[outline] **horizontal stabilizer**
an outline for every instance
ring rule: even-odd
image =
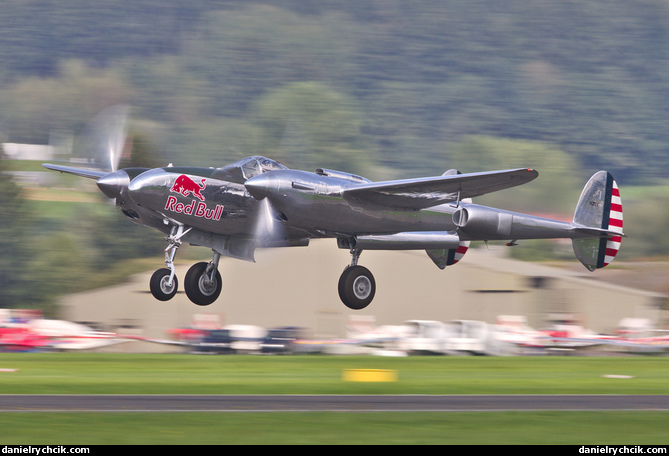
[[[578,227],[574,227],[574,231],[588,234],[594,236],[609,236],[607,237],[617,236],[626,237],[626,235],[619,233],[620,232],[604,229],[593,228],[587,227],[580,227],[576,226]]]

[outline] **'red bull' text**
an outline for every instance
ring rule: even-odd
[[[179,203],[177,197],[173,196],[169,196],[165,206],[165,210],[177,213],[182,213],[184,214],[202,218],[209,220],[220,221],[223,213],[224,205],[218,205],[213,209],[209,209],[205,203],[193,200],[190,204]]]

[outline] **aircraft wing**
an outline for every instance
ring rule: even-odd
[[[422,209],[453,201],[480,196],[489,193],[521,185],[531,181],[538,176],[538,172],[532,169],[522,168],[516,169],[464,174],[448,175],[433,177],[381,182],[367,183],[347,188],[343,192],[343,197],[354,199],[363,203],[369,203],[402,209]]]
[[[43,167],[52,170],[71,174],[76,175],[82,177],[93,179],[99,179],[105,175],[109,174],[109,171],[86,169],[79,168],[61,165],[49,164],[43,164]]]

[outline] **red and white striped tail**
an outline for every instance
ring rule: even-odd
[[[604,258],[602,265],[604,267],[611,263],[617,254],[621,246],[623,229],[623,217],[622,202],[617,184],[615,180],[611,178],[612,182],[611,198],[609,214],[608,230],[619,233],[621,234],[617,236],[611,236],[607,239]]]
[[[621,197],[617,184],[611,174],[605,171],[601,171],[592,176],[584,188],[578,203],[574,216],[574,224],[584,227],[592,228],[603,233],[600,237],[573,239],[573,248],[577,257],[585,267],[592,271],[610,265],[620,249],[623,235],[623,214]]]

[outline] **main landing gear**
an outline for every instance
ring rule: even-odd
[[[338,284],[338,290],[340,298],[347,307],[354,310],[360,310],[366,308],[374,298],[376,289],[376,283],[373,275],[368,269],[357,264],[362,250],[351,247],[350,252],[352,256],[351,264],[341,274]],[[222,288],[222,280],[218,269],[220,254],[214,251],[212,262],[203,262],[197,263],[190,268],[185,276],[184,285],[186,294],[191,301],[197,305],[204,306],[212,304],[220,295]],[[170,233],[166,238],[168,245],[165,251],[165,260],[166,268],[157,269],[150,279],[150,289],[153,296],[160,301],[167,301],[173,298],[178,290],[178,282],[175,272],[174,259],[178,249],[182,243],[181,238],[189,232],[191,228],[185,229],[184,225],[174,225]]]
[[[366,268],[357,264],[360,255],[362,251],[353,248],[351,249],[352,259],[351,265],[346,268],[340,277],[338,285],[339,296],[343,303],[349,308],[355,310],[361,310],[368,306],[374,298],[376,287],[375,279],[370,271]]]
[[[204,262],[196,263],[187,272],[184,285],[187,296],[194,303],[201,306],[205,306],[214,302],[220,295],[222,288],[222,282],[218,267],[220,254],[214,252],[213,259],[210,263]],[[178,282],[175,273],[174,259],[177,251],[181,244],[181,239],[191,228],[184,230],[184,225],[175,225],[167,238],[168,246],[165,250],[165,263],[167,268],[157,269],[150,279],[150,289],[153,296],[160,301],[168,301],[174,297],[178,288]]]

